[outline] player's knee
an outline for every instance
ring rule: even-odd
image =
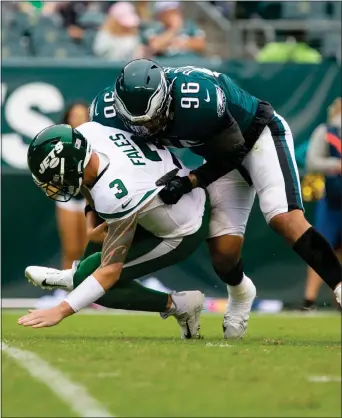
[[[241,255],[241,251],[243,243],[243,237],[239,236],[227,235],[223,235],[225,236],[216,237],[208,240],[208,244],[211,256],[211,258],[214,268],[218,272],[220,276],[224,276],[228,274],[236,266],[240,259]]]
[[[271,219],[270,224],[273,230],[285,238],[290,244],[294,244],[311,226],[309,222],[306,219],[302,210],[293,210],[293,211],[276,215]]]

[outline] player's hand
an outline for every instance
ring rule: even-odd
[[[87,231],[87,236],[90,242],[91,241],[97,243],[103,243],[108,231],[108,223],[104,222],[94,228],[88,228]]]
[[[167,183],[164,189],[159,192],[160,197],[165,204],[176,204],[184,194],[189,193],[193,188],[192,182],[188,176],[182,177],[176,176]]]
[[[37,328],[46,327],[51,327],[58,324],[65,316],[63,314],[59,306],[57,306],[49,309],[35,310],[30,309],[28,314],[18,319],[18,324],[27,327]]]

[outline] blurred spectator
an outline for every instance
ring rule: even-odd
[[[235,7],[234,2],[230,1],[223,1],[219,0],[221,1],[210,1],[210,3],[218,9],[222,15],[228,19],[232,18],[235,11]]]
[[[79,260],[83,253],[87,243],[86,226],[84,211],[85,202],[82,196],[77,196],[66,202],[56,202],[56,209],[57,223],[61,242],[62,256],[62,269],[70,269],[74,260]],[[66,110],[62,122],[69,124],[74,128],[88,121],[88,106],[82,102],[73,102]]]
[[[260,17],[258,11],[259,13],[259,7],[262,2],[258,1],[237,1],[235,4],[235,18],[238,19],[248,19]]]
[[[143,48],[140,41],[139,30],[140,19],[133,5],[127,2],[118,2],[109,9],[107,18],[103,25],[96,35],[93,48],[96,55],[103,58],[114,61],[128,61],[133,59],[142,57],[143,53]]]
[[[151,21],[153,16],[152,17],[151,8],[151,2],[149,1],[143,0],[139,0],[141,1],[137,1],[133,4],[135,4],[136,11],[139,16],[141,21],[143,24],[147,23]]]
[[[310,63],[319,63],[323,60],[321,54],[316,50],[310,47],[306,42],[306,33],[302,30],[291,31],[290,35],[284,42],[271,42],[267,44],[261,49],[257,55],[257,61],[262,62],[285,62]]]
[[[83,39],[84,35],[84,31],[80,24],[79,25],[79,20],[82,15],[87,9],[89,2],[87,1],[66,1],[62,2],[57,2],[57,9],[62,17],[65,26],[70,37],[75,40],[79,40]]]
[[[146,30],[143,35],[144,42],[149,48],[153,55],[169,57],[183,55],[202,55],[205,50],[206,43],[204,32],[197,27],[193,22],[185,21],[180,2],[167,2],[159,1],[155,3],[155,14],[156,18],[159,22],[159,26],[153,26]]]
[[[342,208],[342,195],[341,142],[341,126],[342,110],[341,112],[342,98],[337,98],[330,107],[327,124],[321,124],[316,128],[311,137],[307,154],[307,168],[308,172],[321,173],[325,176],[325,195],[322,199],[318,201],[316,208],[316,228],[330,243],[341,255],[342,242],[341,238],[342,224],[341,212]],[[307,274],[307,280],[303,305],[303,309],[309,309],[313,307],[317,298],[322,282],[321,278],[309,267]]]

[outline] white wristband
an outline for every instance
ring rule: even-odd
[[[93,275],[90,275],[75,289],[72,291],[64,301],[68,303],[75,313],[93,303],[105,294],[105,291],[101,285],[96,279]]]

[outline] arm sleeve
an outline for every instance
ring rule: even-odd
[[[196,175],[200,187],[205,187],[239,166],[243,161],[249,150],[245,145],[245,141],[238,125],[228,111],[227,112],[228,123],[222,131],[212,138],[210,139],[210,143],[205,144],[197,152],[195,147],[191,150],[201,155],[206,159],[206,163],[191,172]]]
[[[328,145],[326,141],[326,127],[323,125],[319,125],[315,130],[312,135],[310,139],[306,160],[307,170],[313,172],[319,172],[324,174],[328,174],[332,170],[338,169],[341,163],[339,158],[333,157],[328,156]]]
[[[195,23],[191,22],[189,22],[189,36],[194,37],[205,37],[205,33],[204,30],[200,29]]]

